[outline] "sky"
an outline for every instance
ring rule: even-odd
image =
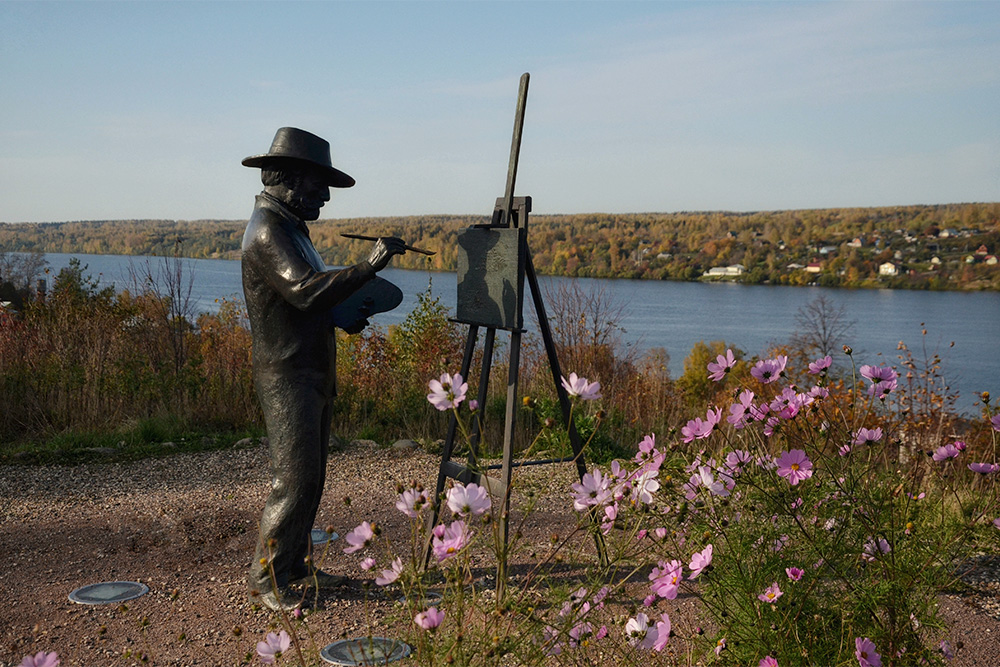
[[[259,171],[241,166],[242,157],[266,152],[278,126],[299,126],[331,141],[334,164],[358,180],[353,189],[335,190],[323,218],[489,213],[504,190],[520,75],[531,73],[515,194],[532,196],[534,213],[617,213],[710,210],[746,211],[1000,201],[1000,2],[649,2],[0,2],[0,222],[136,219],[246,219],[260,190]]]

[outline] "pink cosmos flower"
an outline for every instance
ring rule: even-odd
[[[894,369],[890,367],[882,366],[862,365],[859,372],[864,377],[868,379],[873,383],[891,381],[898,377]]]
[[[753,457],[747,450],[734,450],[727,454],[725,461],[727,469],[734,475],[739,475],[743,468],[745,466],[752,462]]]
[[[897,374],[892,368],[879,366],[862,365],[859,372],[862,376],[868,379],[873,383],[869,388],[867,392],[869,396],[878,395],[880,398],[897,388]]]
[[[447,491],[447,505],[454,514],[466,517],[471,515],[479,516],[491,508],[491,500],[486,489],[474,483],[463,485],[459,483]]]
[[[671,600],[676,598],[682,577],[682,565],[680,561],[675,559],[669,562],[660,561],[657,567],[654,567],[649,576],[651,582],[651,591],[660,597]]]
[[[952,443],[949,443],[940,447],[934,451],[932,458],[935,462],[939,462],[954,458],[960,454],[960,450]]]
[[[570,638],[568,644],[571,647],[586,646],[589,639],[599,640],[607,635],[607,627],[602,625],[600,629],[595,633],[592,624],[585,621],[574,626],[568,633]]]
[[[650,434],[645,436],[638,446],[638,450],[634,460],[639,463],[655,459],[659,454],[655,446],[655,434]]]
[[[994,519],[992,523],[998,529],[1000,529],[1000,517]]]
[[[757,667],[779,667],[779,664],[775,658],[769,655],[761,659]]]
[[[1000,413],[991,417],[990,422],[994,430],[1000,431]]]
[[[24,657],[19,667],[57,667],[60,661],[56,652],[48,652],[41,651],[33,656],[29,655]]]
[[[816,375],[826,372],[832,364],[832,356],[828,355],[811,362],[808,366],[808,373]]]
[[[578,377],[575,373],[571,373],[568,380],[564,377],[561,378],[561,383],[570,396],[579,396],[581,399],[590,401],[598,399],[602,397],[600,393],[600,382],[589,383],[586,378]]]
[[[783,594],[779,587],[777,582],[773,582],[762,594],[758,595],[758,599],[767,603],[774,604]]]
[[[290,637],[286,631],[282,630],[278,633],[270,632],[266,635],[265,640],[257,643],[257,652],[262,662],[266,664],[274,664],[277,658],[279,657],[289,649],[291,642]]]
[[[800,581],[805,572],[800,568],[794,567],[786,568],[786,573],[789,579],[793,581]]]
[[[626,624],[625,631],[627,639],[632,646],[636,646],[641,649],[651,649],[657,641],[658,635],[656,628],[650,625],[648,616],[640,611],[635,618],[630,618]]]
[[[851,445],[845,444],[838,449],[838,454],[843,457],[849,455],[851,451]]]
[[[868,637],[862,638],[855,639],[856,649],[855,655],[859,662],[859,667],[882,667],[881,656],[876,652],[874,643]]]
[[[377,563],[374,558],[367,557],[361,561],[360,566],[362,570],[367,571],[372,569]]]
[[[861,427],[853,434],[852,445],[861,445],[870,442],[874,442],[880,440],[883,435],[882,429],[879,427],[872,429]]]
[[[701,551],[694,554],[689,565],[690,573],[688,579],[696,579],[702,572],[706,568],[711,564],[713,556],[713,545],[709,544]]]
[[[563,649],[563,644],[559,642],[560,634],[559,630],[551,626],[545,626],[542,631],[541,643],[544,653],[549,656],[557,656],[561,654]]]
[[[787,362],[787,356],[780,355],[773,359],[759,360],[751,370],[751,375],[757,379],[763,384],[767,384],[776,381],[784,372]]]
[[[436,558],[440,562],[452,557],[462,550],[469,543],[469,533],[466,524],[462,521],[455,521],[447,526],[440,524],[433,529],[432,547]]]
[[[942,640],[939,644],[939,649],[945,659],[952,659],[956,656],[953,648],[951,644],[946,640]]]
[[[603,475],[599,469],[595,469],[592,473],[586,473],[580,482],[570,485],[573,492],[573,506],[576,511],[581,512],[593,506],[599,507],[608,503],[612,496],[610,485],[611,479]]]
[[[414,623],[423,630],[430,631],[440,626],[446,613],[432,606],[423,611],[418,613],[414,618]]]
[[[428,401],[440,411],[456,408],[465,399],[468,386],[460,374],[451,375],[444,373],[440,378],[430,380],[428,385],[431,391],[427,396]]]
[[[733,367],[736,362],[732,349],[727,349],[725,355],[718,355],[716,361],[708,363],[707,369],[710,373],[709,378],[716,382],[723,380]]]
[[[752,391],[745,389],[738,395],[737,401],[732,404],[729,409],[730,415],[726,417],[728,422],[738,429],[745,427],[747,422],[747,413],[751,408],[753,400],[755,396]]]
[[[799,482],[812,477],[812,463],[803,450],[795,449],[790,451],[782,452],[775,462],[777,466],[777,474],[782,477],[786,478],[792,486],[796,486]]]
[[[888,542],[883,538],[872,538],[866,542],[863,548],[862,558],[868,561],[874,561],[876,557],[882,554],[891,552],[891,548]]]
[[[825,387],[816,385],[812,387],[808,392],[808,396],[815,400],[818,399],[827,398],[829,395],[829,389]]]
[[[968,465],[968,468],[974,472],[985,475],[991,474],[1000,471],[1000,465],[987,463],[973,463]]]
[[[749,409],[750,418],[757,422],[764,421],[768,413],[769,409],[769,405],[765,402],[762,403],[751,405]]]
[[[348,532],[345,536],[345,540],[349,546],[344,548],[344,553],[352,553],[360,550],[368,546],[375,537],[374,527],[369,522],[365,521],[354,529]]]
[[[734,485],[731,478],[720,471],[718,480],[715,479],[709,466],[699,466],[697,476],[699,481],[714,495],[727,498],[730,494],[730,490]]]
[[[426,490],[419,490],[415,488],[411,488],[403,491],[399,497],[395,505],[397,509],[406,515],[411,518],[417,518],[421,509],[430,506],[429,497]]]
[[[401,558],[397,557],[392,563],[390,569],[384,569],[379,576],[376,577],[375,581],[376,585],[385,586],[398,580],[403,570],[403,564]]]
[[[703,439],[708,437],[713,431],[715,427],[721,420],[722,416],[722,412],[721,408],[714,409],[709,408],[704,421],[700,418],[696,418],[687,422],[687,423],[681,430],[685,443],[689,443],[696,439]]]
[[[653,651],[662,652],[669,641],[671,632],[671,621],[668,614],[664,613],[661,618],[663,620],[656,622],[656,628],[657,638],[652,647]]]
[[[770,411],[777,414],[779,418],[786,420],[794,418],[802,408],[806,407],[816,400],[808,394],[796,392],[793,387],[786,387],[769,405]]]
[[[658,475],[658,470],[644,470],[632,483],[632,497],[634,503],[638,503],[651,504],[654,500],[654,494],[660,487],[660,483],[655,479]]]
[[[615,503],[604,508],[605,518],[601,525],[601,529],[603,534],[607,535],[614,527],[618,512],[618,504]]]

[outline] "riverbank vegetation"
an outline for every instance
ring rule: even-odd
[[[53,287],[41,299],[28,294],[20,310],[0,311],[0,461],[67,461],[91,457],[131,458],[157,453],[219,446],[265,434],[252,384],[250,334],[242,303],[223,301],[216,312],[193,317],[189,302],[191,276],[184,273],[183,263],[169,257],[136,270],[130,288],[117,293],[88,274],[86,267],[75,260],[54,278]],[[723,341],[703,341],[692,348],[680,377],[670,377],[666,352],[654,349],[643,355],[624,342],[620,325],[624,309],[603,292],[585,293],[577,286],[565,286],[545,297],[562,367],[600,381],[605,388],[601,416],[580,417],[579,429],[586,435],[598,432],[591,444],[591,456],[600,460],[621,454],[623,445],[651,432],[666,434],[679,430],[681,415],[712,403],[729,405],[735,398],[705,377],[704,368],[729,347]],[[383,444],[410,437],[432,448],[446,431],[446,418],[426,408],[426,379],[460,366],[466,332],[428,288],[401,326],[369,328],[359,336],[340,335],[338,342],[338,395],[333,431],[345,439],[371,439]],[[899,355],[900,388],[892,396],[898,415],[879,415],[880,424],[904,434],[899,444],[916,452],[932,449],[945,436],[963,434],[968,427],[955,408],[957,396],[945,386],[936,349],[925,349],[923,339],[912,350],[901,344]],[[845,386],[851,370],[841,349],[850,339],[851,321],[821,296],[798,314],[799,332],[783,345],[763,352],[788,356],[791,368],[804,369],[811,358],[832,355],[830,392],[850,398]],[[540,341],[529,332],[522,347],[520,381],[524,404],[515,438],[516,446],[565,452],[569,443],[546,430],[559,419],[550,369]],[[506,398],[506,339],[499,335],[487,401],[482,407],[488,442],[500,442]],[[753,354],[735,349],[736,359],[754,360]]]
[[[741,283],[930,289],[1000,289],[1000,203],[965,204],[747,212],[691,212],[669,213],[540,215],[531,218],[531,244],[538,273],[563,276],[668,280],[729,280]],[[174,256],[238,259],[245,221],[192,221],[134,220],[0,225],[0,251]],[[409,253],[393,264],[402,268],[454,271],[457,263],[457,234],[470,225],[490,222],[487,215],[322,220],[310,225],[313,241],[330,265],[351,265],[366,257],[371,243],[341,238],[342,232],[401,236],[414,245],[438,251],[432,258]]]

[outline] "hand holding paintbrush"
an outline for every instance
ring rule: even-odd
[[[371,241],[378,241],[379,237],[374,237],[356,234],[346,233],[341,233],[342,237],[347,238]],[[436,254],[436,251],[431,251],[404,244],[404,248],[407,250],[430,256]]]

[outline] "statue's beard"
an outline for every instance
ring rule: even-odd
[[[304,220],[317,220],[321,209],[326,202],[318,198],[311,198],[298,194],[293,190],[289,190],[284,200],[284,202],[297,216]]]

